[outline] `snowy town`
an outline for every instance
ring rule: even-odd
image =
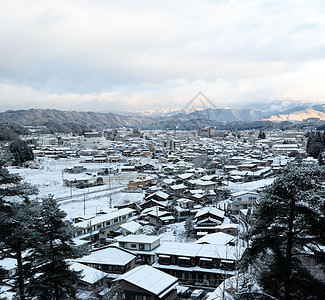
[[[275,131],[243,130],[239,132],[217,131],[212,128],[200,128],[196,131],[138,130],[117,129],[100,132],[87,132],[82,136],[57,134],[53,135],[40,135],[37,127],[30,127],[30,134],[20,138],[32,148],[34,159],[25,162],[20,166],[8,166],[9,173],[22,175],[23,181],[36,187],[38,191],[34,198],[40,200],[45,197],[53,197],[66,214],[65,219],[71,222],[75,228],[73,243],[87,248],[87,253],[79,258],[69,260],[70,269],[82,272],[78,284],[78,299],[162,299],[166,300],[181,299],[233,299],[243,282],[238,269],[238,264],[249,243],[244,235],[254,223],[254,212],[260,205],[262,188],[271,184],[287,164],[299,164],[318,165],[318,160],[306,154],[307,137],[304,131]],[[0,264],[11,279],[17,275],[17,262],[14,258],[3,255]],[[10,278],[1,287],[1,296],[14,300],[16,294],[13,282]]]

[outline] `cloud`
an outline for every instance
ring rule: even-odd
[[[0,51],[0,108],[52,107],[66,109],[93,109],[100,110],[107,106],[119,110],[125,110],[130,108],[169,107],[185,105],[200,89],[215,102],[232,104],[289,97],[295,99],[319,100],[324,90],[318,76],[323,76],[323,62],[325,58],[324,5],[321,1],[268,1],[248,0],[210,1],[206,0],[154,1],[145,0],[99,1],[80,0],[64,1],[25,1],[11,0],[4,4],[0,13],[0,37],[2,44]]]

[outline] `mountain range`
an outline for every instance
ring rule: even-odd
[[[114,113],[85,112],[75,111],[62,111],[54,109],[45,109],[11,110],[0,113],[0,123],[7,124],[14,124],[24,126],[32,126],[41,125],[49,127],[52,126],[54,132],[57,131],[69,132],[72,126],[80,131],[95,129],[116,128],[120,127],[148,129],[193,129],[199,126],[213,126],[226,123],[235,122],[269,121],[273,122],[288,121],[301,121],[311,118],[318,118],[325,121],[325,104],[318,104],[306,102],[278,101],[270,103],[257,105],[244,108],[204,108],[188,110],[183,109],[143,111],[132,112]]]

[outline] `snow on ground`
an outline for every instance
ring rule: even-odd
[[[159,232],[158,230],[158,233],[161,238],[161,243],[164,242],[193,242],[197,239],[191,238],[187,238],[185,235],[185,229],[184,224],[185,226],[185,220],[184,222],[176,223],[168,225],[164,228],[161,228],[165,231],[163,232]]]
[[[102,193],[98,194],[94,194],[95,196],[86,195],[85,200],[85,215],[89,216],[90,215],[94,215],[101,210],[106,212],[111,210],[110,205],[110,196],[112,199],[112,207],[123,204],[133,202],[140,202],[143,198],[143,193],[132,193],[120,192],[110,195],[109,191]],[[59,206],[67,213],[69,218],[73,218],[79,216],[84,216],[84,197],[75,199],[62,201]]]
[[[46,158],[41,161],[41,169],[32,169],[12,167],[7,168],[12,173],[16,173],[22,176],[26,182],[36,186],[39,190],[38,199],[51,194],[58,199],[66,196],[66,200],[59,201],[62,209],[67,212],[69,218],[84,215],[84,203],[85,201],[85,215],[94,215],[101,210],[106,211],[110,209],[112,203],[112,207],[132,202],[140,202],[143,198],[143,193],[127,193],[121,191],[129,181],[135,179],[136,173],[127,173],[116,176],[111,176],[111,190],[109,190],[109,185],[96,186],[83,189],[63,187],[63,178],[76,178],[85,177],[85,173],[75,174],[62,173],[64,169],[79,164],[79,159],[59,159],[57,160]],[[87,168],[86,173],[96,174],[98,170],[106,166],[108,164],[91,163],[83,164]]]

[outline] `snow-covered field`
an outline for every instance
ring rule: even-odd
[[[75,174],[62,173],[64,169],[79,164],[79,159],[43,159],[40,169],[31,169],[12,167],[8,168],[11,173],[18,173],[25,179],[23,180],[35,186],[40,190],[36,198],[41,198],[50,194],[59,199],[65,197],[65,200],[59,200],[62,209],[66,211],[69,218],[84,215],[84,204],[85,206],[85,215],[93,215],[101,210],[108,211],[112,207],[123,204],[136,201],[136,203],[144,198],[142,193],[130,193],[122,192],[122,190],[130,180],[135,179],[137,173],[127,173],[116,176],[111,176],[111,189],[109,189],[109,184],[82,189],[66,187],[63,186],[63,178],[68,178],[72,179],[77,178],[86,177],[85,173]],[[106,164],[91,163],[83,164],[87,168],[86,173],[96,174],[98,170],[106,166]],[[90,178],[92,175],[88,175]]]

